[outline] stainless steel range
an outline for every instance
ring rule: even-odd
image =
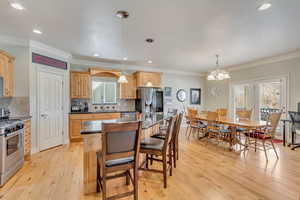
[[[23,166],[24,162],[24,125],[23,121],[19,120],[9,120],[9,111],[7,115],[3,115],[3,109],[0,109],[0,149],[1,147],[0,156],[0,187],[11,177]]]

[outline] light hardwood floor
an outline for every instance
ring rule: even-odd
[[[269,152],[270,161],[266,163],[263,152],[256,152],[252,151],[244,157],[243,153],[224,151],[224,149],[209,143],[206,147],[205,142],[192,139],[189,141],[182,137],[181,142],[180,159],[178,163],[178,167],[173,171],[173,176],[168,178],[168,188],[164,190],[162,175],[145,172],[141,173],[139,185],[139,199],[144,200],[156,200],[160,199],[181,200],[227,200],[232,199],[241,200],[261,200],[265,199],[278,200],[300,200],[300,150],[296,151],[292,151],[277,144],[279,152],[280,158],[277,162],[273,152]],[[68,146],[59,147],[33,155],[31,161],[26,163],[24,167],[0,190],[0,199],[11,200],[74,200],[78,199],[87,200],[101,199],[101,195],[97,194],[86,196],[83,195],[82,185],[83,157],[82,143],[75,143]],[[117,192],[130,189],[124,185],[124,179],[109,182],[109,194]]]

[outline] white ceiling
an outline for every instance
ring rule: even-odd
[[[273,6],[268,10],[260,12],[256,9],[263,0],[132,0],[19,0],[26,6],[26,11],[17,11],[9,6],[8,0],[0,0],[0,34],[33,39],[72,53],[79,58],[93,55],[95,53],[99,53],[101,58],[111,60],[122,59],[121,42],[121,21],[114,16],[117,10],[127,10],[130,14],[129,19],[125,21],[127,56],[132,64],[144,64],[149,57],[153,62],[152,67],[158,67],[164,69],[203,72],[214,68],[215,59],[214,55],[217,53],[221,55],[221,65],[226,66],[234,65],[295,50],[300,48],[300,11],[300,0],[270,0]],[[147,49],[144,40],[148,37],[152,37],[156,40],[151,49]],[[32,28],[38,28],[44,31],[42,35],[32,34]]]

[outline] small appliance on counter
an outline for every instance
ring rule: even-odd
[[[80,103],[72,104],[71,107],[71,112],[87,112],[89,111],[89,107],[87,102],[82,102],[84,103]]]
[[[23,166],[24,162],[24,122],[21,120],[10,120],[9,117],[10,113],[8,109],[4,108],[0,108],[0,149],[1,147],[0,156],[0,187],[10,178]]]

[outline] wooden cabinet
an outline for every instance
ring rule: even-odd
[[[80,133],[82,125],[82,123],[86,121],[103,120],[107,120],[121,118],[120,113],[92,113],[88,114],[70,114],[69,117],[69,134],[70,140],[71,142],[75,142],[82,141],[83,138],[81,134]]]
[[[128,81],[128,83],[121,83],[120,86],[120,99],[136,99],[136,92],[137,88],[136,83],[136,77],[133,75],[126,75],[126,77]]]
[[[31,152],[31,120],[25,120],[24,123],[24,154],[25,160],[30,160]]]
[[[10,56],[9,54],[5,52],[0,50],[0,77],[2,77],[3,81],[3,96],[6,97],[12,97],[13,95],[13,67],[14,57]]]
[[[70,73],[70,88],[71,98],[84,99],[89,99],[91,96],[91,81],[90,74],[87,72],[74,72],[74,71]]]
[[[137,72],[135,73],[136,79],[137,87],[161,87],[161,73],[153,72]]]

